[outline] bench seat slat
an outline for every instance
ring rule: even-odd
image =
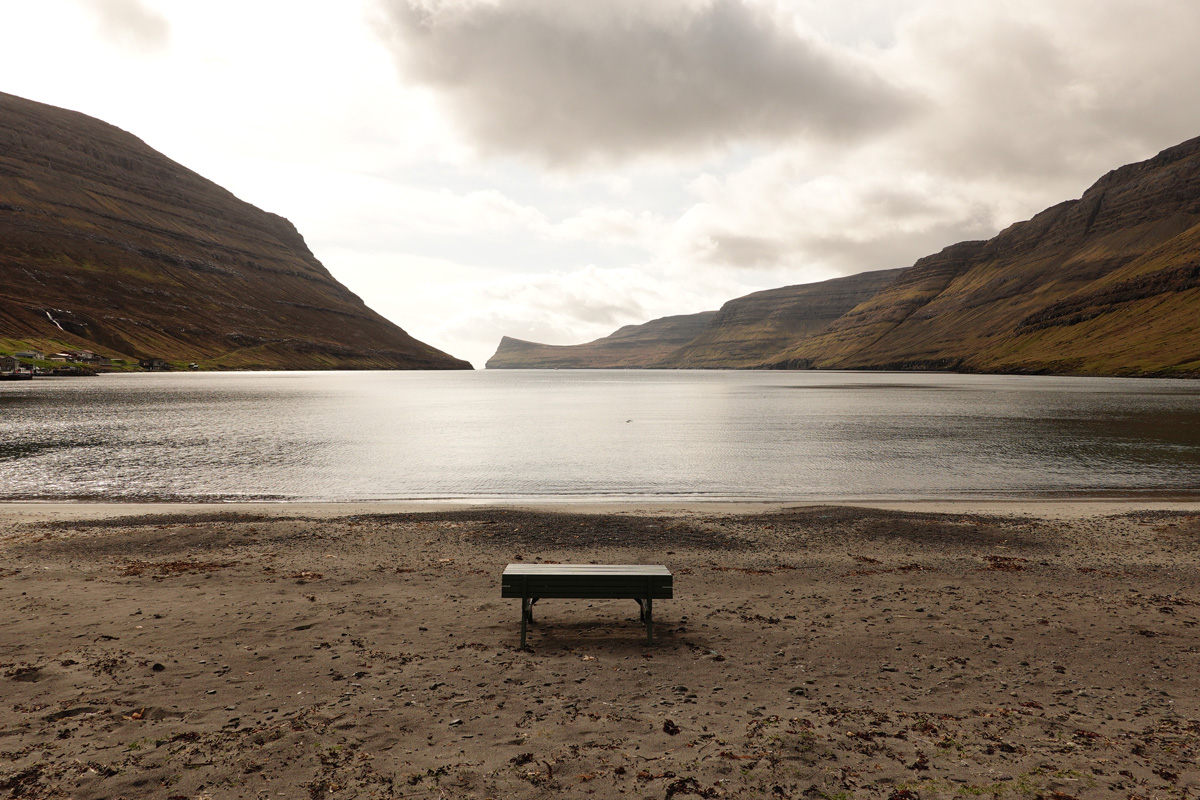
[[[659,575],[667,576],[671,574],[665,566],[657,565],[603,565],[581,564],[509,564],[504,571],[503,575],[584,575],[588,574],[609,575],[616,574],[634,576]]]
[[[635,577],[619,575],[603,576],[597,575],[560,576],[540,575],[542,576],[502,576],[502,583],[514,585],[524,583],[532,585],[561,585],[565,586],[576,585],[582,586],[593,585],[608,585],[623,584],[644,586],[648,584],[670,584],[672,580],[671,576],[641,576]]]
[[[653,588],[648,594],[644,588],[639,589],[628,587],[599,587],[584,590],[576,589],[530,586],[527,594],[518,587],[502,591],[502,598],[535,597],[539,598],[620,599],[673,599],[673,593],[670,587]]]
[[[502,585],[502,597],[509,598],[523,597],[594,598],[608,597],[669,599],[673,598],[673,588],[670,583],[652,583],[648,588],[645,584],[613,583],[579,584],[546,583],[539,581],[530,581],[527,587],[520,583]]]

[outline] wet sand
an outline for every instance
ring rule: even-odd
[[[852,506],[561,506],[533,509],[381,504],[210,506],[0,505],[0,797],[542,798],[551,796],[920,798],[955,797],[1200,797],[1200,503],[1082,502]],[[545,600],[538,604],[527,651],[519,651],[519,602],[499,598],[499,572],[510,562],[665,563],[675,573],[676,599],[655,603],[656,643],[648,647],[632,601]]]

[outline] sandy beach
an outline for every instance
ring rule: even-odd
[[[2,504],[0,512],[0,798],[408,798],[681,797],[858,798],[1200,798],[1200,503],[1180,501],[1065,501],[811,506],[558,506],[534,508],[395,504],[152,505]],[[499,573],[513,562],[663,563],[675,574],[675,598],[655,603],[656,643],[647,646],[633,601],[545,600],[537,605],[527,651],[519,651],[519,601],[500,599]]]

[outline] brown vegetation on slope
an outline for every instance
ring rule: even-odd
[[[753,293],[727,302],[701,334],[655,366],[677,368],[701,367],[710,368],[739,368],[756,366],[772,353],[822,331],[845,313],[896,280],[905,270],[894,269],[869,272],[810,284],[790,286]]]
[[[1200,276],[1200,138],[1167,150],[1152,159],[1115,170],[1096,183],[1079,200],[1062,203],[1009,228],[987,242],[965,242],[916,263],[900,280],[832,325],[825,333],[798,344],[771,360],[772,365],[826,368],[943,368],[992,372],[1133,375],[1194,375],[1200,373]]]
[[[217,368],[471,368],[468,364],[416,340],[371,309],[330,275],[288,221],[239,200],[227,191],[156,152],[134,136],[85,115],[0,93],[0,344],[8,347],[83,348],[127,358],[156,357]]]

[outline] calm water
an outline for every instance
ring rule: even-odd
[[[126,375],[0,383],[0,499],[287,499],[326,500],[469,498],[795,499],[1043,495],[1062,492],[1123,493],[1200,490],[1200,382],[878,373],[583,371],[484,371],[471,373],[254,373]]]

